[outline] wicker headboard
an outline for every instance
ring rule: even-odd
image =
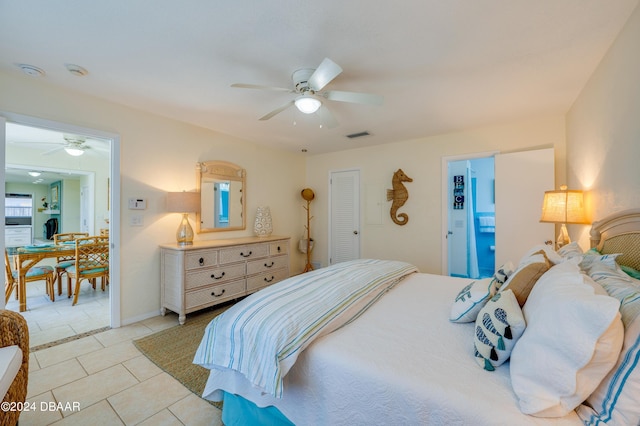
[[[590,233],[591,241],[591,248],[595,247],[599,251],[604,254],[617,253],[623,253],[615,260],[621,265],[628,266],[640,271],[640,209],[629,209],[610,215],[599,221],[593,223]]]

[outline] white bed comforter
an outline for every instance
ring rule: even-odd
[[[215,318],[206,328],[202,339],[194,358],[194,363],[210,369],[231,370],[241,374],[254,386],[277,398],[282,397],[283,379],[301,352],[316,339],[330,333],[355,319],[407,275],[417,272],[417,268],[409,263],[389,260],[358,259],[290,278],[252,295]]]
[[[511,388],[508,362],[491,372],[485,371],[476,364],[473,355],[473,324],[452,324],[448,319],[451,304],[459,290],[471,280],[424,274],[412,274],[352,323],[316,341],[303,352],[284,379],[284,395],[278,399],[259,391],[238,374],[231,371],[212,370],[203,396],[208,399],[221,400],[222,391],[238,394],[260,406],[273,405],[297,425],[508,425],[546,424],[563,425],[580,425],[580,421],[575,413],[558,419],[544,419],[523,415],[518,409],[516,397]]]

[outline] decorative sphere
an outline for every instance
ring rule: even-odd
[[[301,195],[304,200],[309,201],[313,200],[315,197],[314,191],[313,190],[309,188],[306,188],[301,191]]]

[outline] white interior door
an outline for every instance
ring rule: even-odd
[[[90,209],[90,194],[89,187],[82,184],[80,192],[80,232],[85,232],[92,235],[91,229],[94,229],[89,225],[90,217],[89,213]]]
[[[360,255],[360,187],[359,170],[349,170],[345,171],[330,172],[330,191],[329,258],[329,265],[351,260],[358,259]]]
[[[467,201],[466,205],[463,200],[460,209],[453,209],[455,195],[453,194],[453,190],[448,190],[448,201],[447,201],[449,217],[448,237],[448,275],[468,277],[468,253],[467,248],[468,242],[467,219],[467,214],[469,195],[469,188],[471,183],[467,181],[466,186],[463,179],[462,186],[462,193],[458,196],[462,196]],[[449,163],[448,182],[452,185],[454,176],[463,176],[466,181],[466,178],[469,159]]]
[[[533,246],[544,243],[548,240],[554,241],[554,224],[539,223],[544,195],[545,191],[554,189],[554,152],[553,148],[543,149],[495,155],[496,239],[496,268],[508,261],[516,262]]]

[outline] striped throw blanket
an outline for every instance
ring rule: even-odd
[[[282,398],[283,378],[292,366],[300,353],[317,338],[327,334],[354,320],[385,293],[407,275],[417,271],[416,267],[407,263],[395,261],[361,259],[354,261],[345,262],[290,278],[251,295],[214,319],[207,327],[193,362],[209,369],[232,369],[243,375],[255,386],[277,398]]]

